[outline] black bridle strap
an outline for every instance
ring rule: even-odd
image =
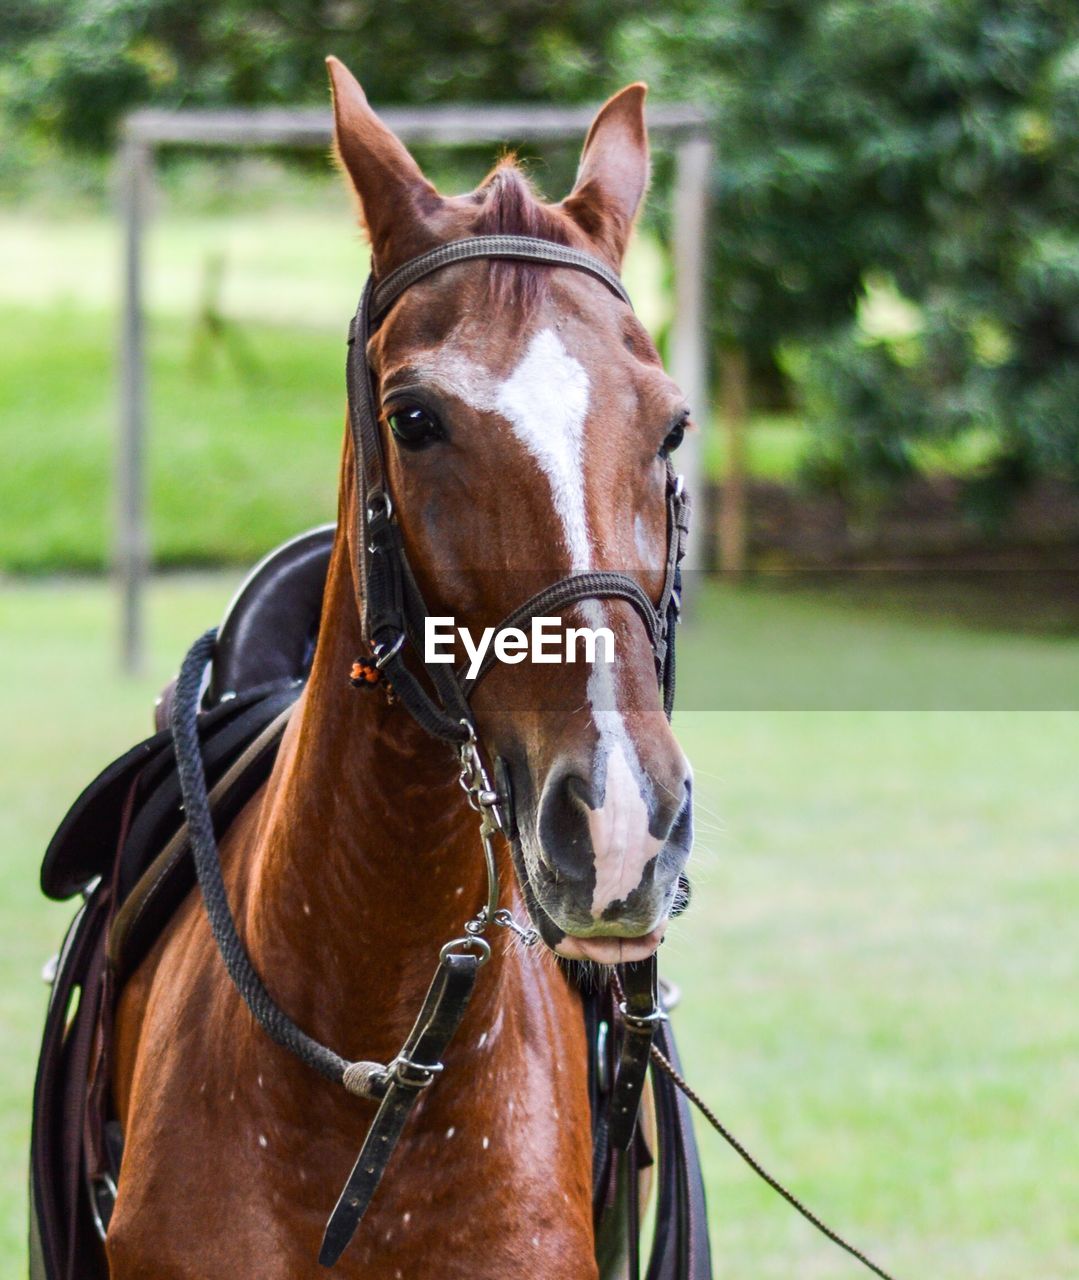
[[[488,235],[466,238],[442,245],[409,261],[388,274],[375,288],[370,313],[370,321],[377,322],[404,291],[423,277],[445,267],[471,259],[506,259],[533,263],[538,265],[571,267],[586,272],[602,282],[622,301],[632,307],[631,300],[620,278],[601,261],[589,253],[551,241],[518,235]]]
[[[481,961],[477,955],[450,952],[443,954],[417,1019],[398,1057],[388,1068],[389,1084],[352,1171],[325,1228],[318,1261],[325,1267],[333,1266],[348,1245],[379,1184],[387,1163],[414,1105],[442,1069],[441,1059],[459,1025],[470,1000]]]
[[[559,612],[575,603],[593,599],[622,599],[631,604],[644,622],[651,647],[656,651],[664,642],[665,621],[649,597],[633,579],[624,574],[600,571],[590,571],[571,575],[537,592],[505,618],[496,631],[520,627],[533,618]],[[466,679],[460,670],[457,676],[466,699],[497,659],[492,645],[485,654],[474,677]]]

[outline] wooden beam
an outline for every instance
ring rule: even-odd
[[[194,147],[251,147],[317,149],[328,146],[332,137],[332,115],[324,109],[269,109],[241,110],[139,110],[125,117],[122,128],[124,139],[152,146],[179,145]],[[595,115],[594,107],[564,108],[530,105],[488,107],[457,105],[425,108],[388,108],[380,112],[381,119],[406,143],[460,144],[506,141],[581,140]],[[673,139],[702,136],[707,128],[707,117],[698,108],[685,104],[657,104],[648,110],[649,131]]]

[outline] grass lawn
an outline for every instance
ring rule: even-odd
[[[1079,1179],[1072,1122],[1079,1102],[1079,1037],[1075,775],[1079,751],[1079,713],[1050,709],[1047,690],[1056,687],[1063,707],[1079,687],[1079,641],[970,631],[764,585],[747,592],[705,592],[682,649],[683,703],[677,726],[696,769],[699,826],[692,909],[675,927],[661,959],[685,991],[677,1022],[688,1074],[753,1151],[833,1224],[909,1280],[1069,1280],[1079,1273]],[[185,642],[221,613],[235,575],[159,579],[150,598],[150,675],[127,683],[113,671],[113,604],[99,581],[0,587],[0,666],[7,731],[0,742],[0,1038],[0,1275],[24,1275],[24,1172],[28,1095],[45,992],[37,976],[70,913],[39,898],[35,881],[42,848],[65,807],[97,768],[147,729],[152,695],[175,666]],[[758,1280],[841,1280],[861,1274],[758,1182],[718,1140],[702,1132],[718,1275]],[[897,661],[917,665],[920,658],[971,674],[958,710],[944,710],[935,676],[875,703],[865,693]],[[1033,667],[1045,675],[1024,691],[1006,685]],[[861,669],[861,694],[850,693],[851,666]],[[849,691],[822,703],[821,688]]]

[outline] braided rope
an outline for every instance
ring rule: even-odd
[[[197,640],[184,659],[176,684],[171,717],[171,727],[190,844],[209,923],[227,972],[254,1017],[272,1039],[329,1080],[347,1085],[351,1092],[359,1092],[365,1079],[374,1085],[374,1075],[359,1070],[372,1064],[353,1064],[302,1031],[276,1003],[255,970],[238,933],[227,895],[211,813],[198,735],[197,718],[205,669],[215,650],[217,631],[213,628]]]

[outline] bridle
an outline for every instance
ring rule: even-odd
[[[231,979],[266,1033],[327,1078],[380,1105],[351,1174],[328,1223],[318,1260],[332,1266],[350,1241],[380,1181],[413,1104],[443,1071],[442,1056],[465,1013],[478,972],[492,954],[485,933],[491,926],[511,929],[529,946],[538,936],[497,904],[501,893],[493,839],[512,832],[512,796],[493,787],[476,732],[468,697],[492,665],[488,655],[473,680],[445,665],[425,663],[421,639],[429,612],[408,560],[388,485],[379,429],[375,379],[366,356],[367,340],[395,302],[412,284],[449,265],[473,259],[506,259],[579,270],[598,280],[628,306],[629,298],[617,275],[591,254],[552,242],[520,236],[493,235],[458,240],[411,259],[379,281],[370,276],[350,327],[346,375],[357,496],[356,565],[363,630],[377,678],[365,684],[391,687],[393,696],[422,728],[457,751],[462,788],[477,814],[487,876],[487,899],[457,937],[442,945],[436,972],[414,1025],[399,1053],[390,1064],[347,1060],[303,1032],[270,996],[239,938],[226,896],[199,747],[197,721],[206,666],[213,659],[216,631],[207,632],[188,653],[176,683],[172,727],[192,854],[211,929]],[[654,603],[633,577],[617,571],[590,571],[570,574],[536,592],[513,610],[499,627],[516,626],[584,600],[621,599],[632,605],[647,629],[665,712],[670,718],[675,690],[674,634],[680,611],[680,567],[688,529],[689,501],[667,460],[667,549],[661,597]],[[611,1094],[608,1129],[611,1146],[626,1151],[631,1143],[656,1025],[662,1018],[654,959],[621,967],[622,1048]]]
[[[356,488],[358,581],[365,636],[375,657],[375,665],[393,686],[396,697],[422,728],[437,737],[460,746],[474,733],[468,697],[495,661],[490,651],[475,678],[469,681],[441,664],[424,664],[421,638],[429,612],[407,559],[388,486],[380,434],[374,374],[366,357],[366,343],[394,303],[412,284],[448,266],[472,259],[508,259],[583,271],[601,282],[628,307],[631,301],[617,275],[593,255],[554,242],[514,235],[489,235],[453,241],[410,260],[379,281],[369,278],[349,332],[347,379]],[[675,674],[673,639],[679,611],[679,570],[688,529],[689,506],[681,481],[667,461],[667,547],[663,585],[659,599],[654,603],[630,574],[608,571],[571,573],[529,597],[505,618],[496,631],[588,599],[623,599],[632,605],[644,622],[655,659],[668,718],[673,705]],[[405,659],[409,651],[422,664],[432,692],[418,680]]]

